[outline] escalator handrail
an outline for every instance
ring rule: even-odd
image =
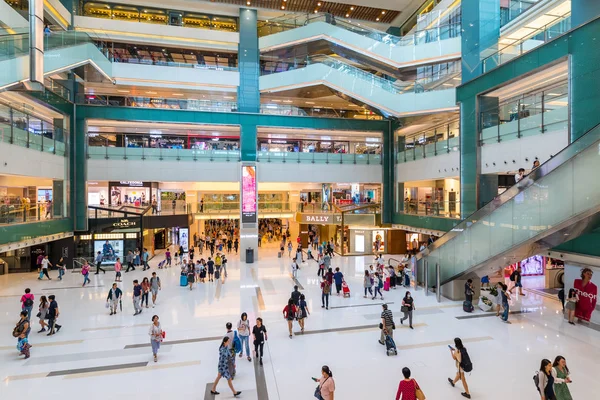
[[[533,170],[520,181],[494,198],[494,199],[464,219],[451,230],[442,236],[424,250],[416,255],[416,261],[430,254],[458,235],[467,228],[513,199],[522,191],[535,184],[542,178],[546,176],[553,171],[559,168],[569,161],[576,157],[586,149],[592,145],[600,142],[600,124],[597,124],[583,135],[570,144],[537,168]]]

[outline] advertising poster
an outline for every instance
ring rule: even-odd
[[[184,252],[187,252],[189,248],[189,229],[187,228],[179,228],[179,233],[178,231],[179,237],[179,245],[184,248]]]
[[[256,223],[257,218],[256,173],[256,166],[244,165],[242,167],[242,223]]]
[[[123,240],[95,240],[94,243],[94,260],[99,251],[102,253],[103,259],[102,263],[106,265],[114,265],[116,261],[117,257],[121,258],[121,262],[125,263],[123,251]]]
[[[579,299],[576,305],[575,315],[579,320],[600,324],[600,313],[595,311],[598,306],[597,302],[598,286],[600,283],[600,269],[596,267],[569,263],[565,262],[564,267],[565,297],[567,297],[570,290],[575,289]]]
[[[544,257],[539,255],[538,255],[527,258],[519,263],[522,269],[522,276],[540,275],[544,275],[544,268],[545,264]]]

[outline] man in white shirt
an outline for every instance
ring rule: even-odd
[[[522,180],[525,174],[525,170],[524,168],[520,168],[515,176],[515,183],[517,183]]]
[[[41,263],[41,272],[40,277],[37,278],[40,280],[41,280],[43,275],[44,275],[49,279],[47,280],[51,280],[48,273],[48,266],[52,266],[52,264],[50,263],[47,255],[45,255]]]
[[[292,271],[292,274],[294,278],[297,278],[297,274],[298,266],[295,259],[294,260],[293,258],[291,267]]]

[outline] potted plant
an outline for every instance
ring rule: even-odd
[[[485,296],[481,296],[479,299],[478,307],[483,311],[491,311],[493,307],[493,303],[489,298]]]

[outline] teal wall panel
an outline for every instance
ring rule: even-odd
[[[260,104],[259,79],[259,62],[260,54],[258,44],[257,15],[257,10],[240,8],[239,13],[239,44],[238,49],[239,83],[237,100],[238,102],[238,110],[241,112],[250,112],[255,113],[259,112]]]
[[[255,122],[249,121],[244,123],[240,127],[240,139],[241,161],[256,161],[257,157],[257,126]]]
[[[600,15],[600,1],[596,0],[571,0],[571,14],[572,26],[577,26],[589,21],[596,17]]]
[[[76,106],[71,126],[70,155],[70,166],[71,182],[70,199],[75,231],[86,231],[88,227],[87,200],[87,158],[86,160],[87,132],[86,121],[79,113],[80,107]]]
[[[17,242],[43,236],[73,231],[73,221],[69,218],[63,218],[65,219],[46,220],[41,222],[7,225],[0,226],[0,245],[4,244]]]
[[[395,130],[399,127],[399,123],[396,121],[388,121],[388,125],[383,134],[383,151],[382,155],[383,167],[383,178],[382,219],[382,223],[391,223],[392,221],[394,209],[395,165],[394,138]]]
[[[403,214],[395,213],[393,219],[393,224],[398,224],[405,225],[417,228],[428,229],[447,232],[449,231],[461,221],[457,219],[455,219],[427,216],[414,215],[410,214]]]
[[[592,232],[580,236],[577,238],[564,243],[552,249],[551,251],[576,253],[584,255],[600,257],[600,246],[597,245],[600,243],[600,232]]]
[[[468,99],[463,100],[460,105],[460,116],[461,132],[459,137],[460,147],[460,201],[461,215],[466,216],[471,214],[477,210],[478,164],[478,151],[479,153],[477,126],[477,97],[473,97]]]

